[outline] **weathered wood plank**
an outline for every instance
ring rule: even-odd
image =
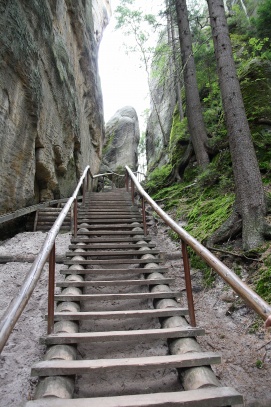
[[[85,269],[81,270],[65,269],[60,270],[60,274],[109,274],[128,273],[141,274],[143,273],[150,274],[156,271],[160,273],[166,273],[169,269],[165,267],[158,267],[160,268],[151,269],[139,268],[135,268],[105,269]]]
[[[118,264],[139,264],[156,263],[160,263],[164,261],[164,260],[160,258],[148,259],[127,259],[123,258],[125,259],[120,259],[100,260],[94,260],[96,259],[90,260],[68,260],[63,263],[66,265],[71,265],[76,264],[85,265],[89,265],[94,264],[92,265],[99,264],[104,265],[109,264],[107,265]],[[142,255],[144,254],[143,252]]]
[[[105,243],[110,242],[108,243],[117,242],[136,242],[139,240],[138,238],[125,236],[125,237],[120,236],[118,237],[111,237],[105,236],[101,238],[102,237],[91,237],[91,236],[88,238],[84,238],[80,237],[76,238],[72,238],[71,241],[73,243],[81,243],[79,242],[88,243],[97,243],[102,242],[100,243]],[[141,235],[143,236],[139,239],[141,239],[149,243],[152,239],[150,237]]]
[[[88,229],[97,230],[95,229],[102,230],[121,229],[132,229],[136,227],[143,227],[143,224],[140,224],[135,226],[127,223],[123,224],[116,224],[112,223],[110,224],[91,224],[86,228]]]
[[[112,243],[99,244],[99,243],[94,242],[91,244],[87,244],[83,246],[85,247],[79,246],[81,245],[71,244],[68,248],[72,250],[77,249],[91,249],[95,250],[108,249],[133,249],[145,247],[150,248],[155,248],[156,246],[155,244],[147,243],[137,244],[132,242],[129,244],[127,244],[119,242],[118,244]]]
[[[81,256],[89,256],[87,257],[94,256],[130,256],[128,255],[137,256],[141,256],[145,254],[151,254],[156,255],[160,253],[160,251],[158,250],[154,250],[150,249],[142,251],[138,250],[130,250],[126,249],[122,251],[116,251],[118,250],[112,251],[109,250],[105,251],[83,251],[79,252],[79,251],[75,252],[71,251],[72,252],[66,252],[66,256],[68,257]]]
[[[140,235],[144,236],[144,234],[143,230],[141,231],[132,231],[134,230],[129,231],[125,230],[121,231],[117,230],[102,230],[82,231],[78,230],[77,235],[118,235]]]
[[[55,301],[77,301],[108,300],[117,300],[138,299],[142,299],[165,298],[180,298],[182,293],[176,292],[149,292],[147,293],[127,293],[105,294],[95,294],[69,295],[63,294],[55,295]]]
[[[182,338],[193,337],[206,334],[205,333],[204,329],[200,328],[186,327],[188,328],[179,328],[157,329],[140,330],[118,331],[97,332],[77,333],[69,333],[71,334],[62,333],[49,335],[41,339],[41,342],[48,345],[59,344],[71,344],[87,342],[87,343],[100,342],[123,341],[138,341],[175,338]]]
[[[103,219],[95,218],[90,219],[88,218],[82,217],[82,219],[86,219],[87,223],[89,223],[90,226],[104,226],[113,225],[117,227],[123,226],[127,227],[127,223],[128,224],[135,222],[138,222],[138,220],[139,219],[130,217],[115,219],[117,218],[101,218]],[[79,223],[81,222],[81,219],[78,219]],[[142,216],[140,219],[142,223]],[[106,225],[101,225],[104,224]]]
[[[215,407],[231,406],[239,404],[243,404],[243,399],[242,395],[232,388],[228,387],[220,387],[216,388],[207,388],[195,390],[178,392],[159,393],[109,397],[101,397],[86,399],[75,399],[71,400],[67,399],[44,399],[27,402],[24,406],[27,407],[106,407],[208,407],[217,406]]]
[[[127,280],[110,280],[88,281],[67,281],[55,283],[57,287],[72,287],[101,286],[119,286],[123,285],[126,286],[149,285],[164,284],[168,284],[173,282],[176,280],[173,278],[165,278],[161,279],[155,279]]]
[[[56,321],[63,320],[75,320],[98,319],[121,319],[141,317],[145,317],[156,318],[173,316],[182,315],[188,315],[188,308],[171,308],[169,309],[161,309],[139,310],[113,311],[83,312],[55,312],[54,316]]]
[[[132,358],[110,359],[86,360],[76,360],[70,361],[62,360],[42,361],[34,364],[31,370],[31,376],[75,375],[73,374],[84,374],[94,370],[129,369],[135,369],[142,368],[151,369],[156,368],[160,369],[167,368],[184,368],[221,363],[221,358],[219,354],[211,352],[199,352],[182,355],[156,356]]]

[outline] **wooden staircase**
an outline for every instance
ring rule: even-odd
[[[63,208],[61,207],[47,207],[45,208],[41,208],[36,211],[36,214],[34,222],[34,231],[40,231],[45,232],[50,230],[57,218]],[[61,227],[61,231],[64,232],[69,232],[71,229],[71,213],[69,213],[63,223]]]
[[[114,192],[89,194],[86,205],[79,210],[77,237],[72,239],[66,262],[67,268],[60,271],[65,281],[56,283],[61,293],[55,295],[56,307],[54,333],[42,338],[42,342],[48,346],[44,361],[36,363],[32,369],[32,376],[39,376],[40,380],[36,393],[37,399],[26,403],[26,407],[76,407],[197,406],[230,406],[242,403],[242,396],[232,388],[220,387],[209,365],[220,363],[220,355],[212,352],[202,352],[194,337],[205,334],[202,328],[190,326],[186,321],[188,310],[180,306],[176,300],[182,297],[180,292],[172,292],[168,286],[173,280],[166,276],[167,268],[163,267],[163,260],[149,237],[144,237],[141,215],[137,207],[132,205],[129,194],[124,190],[119,189]],[[196,381],[189,387],[182,377],[188,375]],[[204,380],[199,384],[198,376],[203,372]],[[179,351],[173,351],[177,343]],[[210,380],[204,383],[207,376]]]

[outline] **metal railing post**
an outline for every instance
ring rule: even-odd
[[[127,193],[129,190],[129,177],[128,172],[126,169],[125,180],[125,184]]]
[[[188,306],[190,321],[191,326],[195,327],[196,323],[194,307],[193,297],[191,281],[190,269],[188,253],[187,249],[187,245],[182,239],[182,248],[183,264],[185,277],[185,281],[187,298]]]
[[[87,192],[89,191],[89,187],[90,181],[89,183],[90,179],[90,171],[88,171],[86,176],[87,178]]]
[[[74,225],[74,238],[78,237],[77,236],[77,219],[78,211],[77,198],[75,198],[74,203],[73,211]]]
[[[50,252],[49,259],[49,272],[48,293],[48,324],[47,331],[48,335],[52,333],[54,329],[54,304],[55,284],[55,242]]]
[[[86,180],[84,177],[83,184],[83,195],[82,206],[85,206],[86,189]]]
[[[143,222],[144,232],[144,236],[147,236],[147,230],[146,215],[145,204],[145,200],[143,196],[142,197],[142,210]]]
[[[132,203],[134,206],[134,183],[132,179],[131,180],[131,191]]]

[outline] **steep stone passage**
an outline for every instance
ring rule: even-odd
[[[66,264],[69,268],[60,271],[66,279],[56,285],[63,291],[54,297],[57,303],[54,333],[41,339],[49,347],[44,361],[36,363],[32,369],[32,375],[41,377],[36,394],[37,400],[28,402],[26,406],[101,406],[226,406],[242,403],[242,397],[231,388],[221,388],[209,365],[220,362],[220,355],[212,352],[202,352],[194,337],[205,334],[203,329],[189,326],[185,318],[189,310],[180,306],[181,293],[171,291],[168,285],[172,280],[166,277],[167,269],[162,266],[163,260],[148,237],[144,236],[141,216],[136,206],[132,205],[129,194],[122,190],[89,195],[86,205],[79,210],[78,237],[73,239],[69,248]],[[73,397],[77,400],[66,400]]]

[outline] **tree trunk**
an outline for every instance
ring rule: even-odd
[[[177,20],[179,32],[181,52],[185,90],[188,125],[189,130],[195,153],[198,165],[202,168],[205,168],[209,163],[209,158],[205,146],[207,143],[207,136],[204,124],[196,78],[196,72],[194,58],[192,48],[192,39],[189,26],[188,14],[185,0],[175,0],[175,3],[177,15]]]
[[[176,43],[176,39],[174,25],[173,11],[169,3],[169,0],[167,0],[166,4],[167,10],[167,21],[168,29],[169,45],[171,46],[172,52],[172,68],[173,73],[172,77],[174,78],[174,83],[176,91],[180,121],[182,121],[184,118],[183,106],[182,102],[181,91],[182,87],[180,78],[181,74],[181,71],[179,62],[177,56]]]
[[[242,220],[242,227],[243,249],[249,250],[260,246],[264,240],[264,229],[265,227],[264,218],[266,214],[266,205],[261,176],[246,115],[240,87],[234,62],[228,28],[224,9],[223,0],[207,0],[208,4],[210,17],[217,64],[220,87],[227,129],[234,176],[236,195],[235,207]]]

